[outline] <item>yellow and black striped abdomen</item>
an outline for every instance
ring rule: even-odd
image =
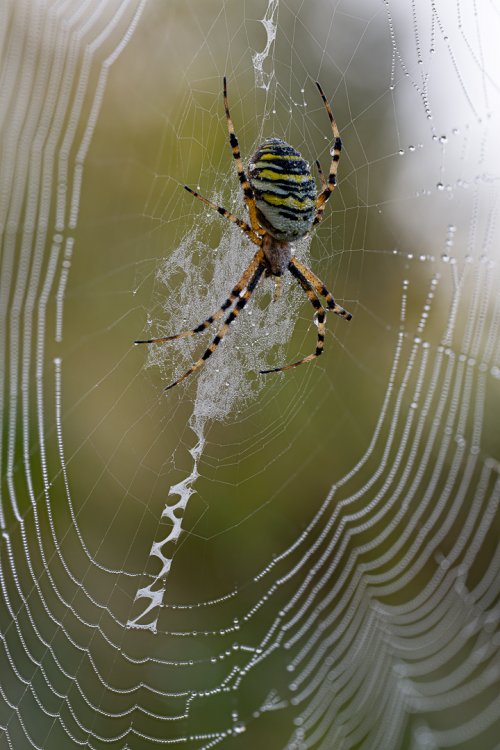
[[[290,242],[303,236],[310,230],[315,215],[316,187],[308,163],[299,152],[281,139],[271,138],[262,143],[250,160],[248,176],[255,195],[258,217],[263,227],[275,238],[283,242]]]

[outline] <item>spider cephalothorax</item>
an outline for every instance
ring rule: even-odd
[[[267,138],[257,149],[250,160],[248,178],[245,172],[228,106],[226,78],[224,76],[223,95],[230,142],[250,221],[250,225],[184,185],[185,189],[237,225],[258,248],[250,263],[226,300],[217,311],[196,327],[173,336],[134,342],[147,344],[171,341],[199,333],[224,315],[225,311],[234,305],[217,334],[200,359],[191,366],[187,372],[166,388],[172,388],[201,367],[217,348],[232,323],[246,305],[263,274],[279,278],[288,270],[297,280],[314,308],[318,330],[316,351],[294,363],[260,372],[265,373],[284,371],[310,361],[323,353],[326,312],[317,295],[326,298],[326,308],[347,320],[352,318],[351,314],[337,304],[323,283],[312,271],[293,256],[291,243],[307,234],[309,230],[322,220],[325,205],[336,185],[336,175],[341,149],[340,135],[329,105],[319,83],[316,83],[330,119],[334,140],[329,176],[325,179],[318,161],[316,162],[323,190],[318,194],[308,163],[295,148],[278,138]]]

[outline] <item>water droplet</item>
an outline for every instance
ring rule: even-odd
[[[444,184],[442,182],[438,182],[436,185],[436,187],[439,191],[443,191],[445,188]]]

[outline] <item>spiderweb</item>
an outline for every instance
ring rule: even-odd
[[[0,748],[231,748],[346,749],[497,748],[500,731],[499,590],[500,400],[500,303],[498,271],[498,11],[493,4],[364,2],[167,3],[137,0],[35,3],[15,0],[0,9],[1,227],[0,337],[1,465]],[[283,375],[260,376],[258,370],[296,360],[316,346],[311,306],[290,276],[278,302],[266,278],[213,357],[200,371],[167,394],[163,389],[201,355],[217,330],[156,347],[132,347],[135,338],[173,334],[195,325],[219,308],[254,252],[239,230],[181,189],[184,182],[243,218],[245,213],[227,139],[221,92],[223,74],[228,76],[230,107],[245,159],[266,136],[279,135],[328,170],[332,131],[313,82],[319,79],[333,107],[344,143],[337,187],[318,232],[294,249],[354,316],[349,324],[329,316],[324,356]]]

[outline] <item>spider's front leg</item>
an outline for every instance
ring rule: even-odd
[[[171,336],[164,337],[146,340],[136,340],[133,344],[141,344],[162,343],[192,336],[203,331],[213,323],[221,318],[225,312],[239,296],[242,291],[246,286],[252,276],[263,259],[263,253],[260,249],[254,256],[252,260],[232,290],[229,296],[217,311],[204,320],[203,322],[191,329]]]
[[[303,274],[294,267],[290,261],[289,269],[299,282],[305,293],[315,310],[315,320],[318,330],[316,347],[315,352],[293,363],[283,366],[259,372],[265,374],[284,371],[298,366],[311,361],[319,356],[323,353],[325,334],[325,324],[326,312],[316,296],[312,286]]]
[[[263,261],[258,263],[257,267],[247,284],[245,290],[240,292],[239,297],[234,308],[230,313],[219,330],[211,343],[205,351],[201,358],[194,363],[182,376],[165,388],[165,390],[169,390],[181,382],[202,367],[209,358],[215,351],[228,331],[232,322],[235,320],[246,305],[251,297],[265,269],[265,264]]]
[[[293,363],[284,366],[262,371],[259,371],[263,374],[285,371],[311,361],[321,355],[324,349],[326,312],[315,294],[319,294],[326,298],[328,309],[349,321],[353,316],[342,307],[336,303],[332,295],[318,277],[306,266],[300,263],[293,255],[288,265],[288,270],[298,281],[315,310],[315,320],[318,330],[317,339],[317,343],[315,352]]]
[[[274,279],[274,287],[273,302],[277,302],[280,300],[282,292],[282,276],[275,276]]]
[[[324,284],[307,266],[303,264],[294,256],[290,260],[289,268],[290,272],[302,283],[297,271],[307,280],[317,293],[325,298],[327,303],[327,308],[331,311],[348,321],[352,320],[352,314],[339,305]]]

